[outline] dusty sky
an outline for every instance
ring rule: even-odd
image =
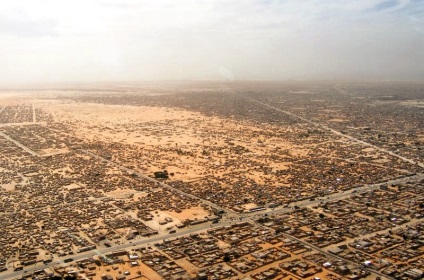
[[[0,2],[0,83],[19,83],[80,81],[159,80],[179,80],[206,79],[229,80],[262,79],[280,80],[293,79],[359,79],[424,80],[424,0],[213,0],[14,0]]]

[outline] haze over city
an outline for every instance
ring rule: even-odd
[[[162,0],[152,1],[122,0],[100,0],[48,1],[17,0],[2,2],[0,12],[0,62],[0,83],[5,84],[105,81],[186,80],[286,80],[290,79],[315,80],[349,79],[360,80],[422,80],[424,76],[424,1],[419,0],[295,1],[259,0],[225,1]]]
[[[0,3],[0,280],[417,280],[424,278],[424,1],[415,0],[308,0],[237,0],[231,1],[137,0],[13,0]]]

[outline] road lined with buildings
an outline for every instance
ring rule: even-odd
[[[214,224],[210,222],[193,226],[178,230],[178,232],[171,234],[162,234],[155,236],[130,241],[124,244],[113,245],[111,248],[100,248],[95,251],[80,253],[72,256],[74,262],[97,255],[101,255],[120,250],[126,250],[136,246],[140,246],[149,245],[167,238],[173,238],[178,237],[212,228],[221,227],[235,224],[241,221],[247,221],[259,225],[255,220],[255,216],[269,215],[292,212],[294,207],[313,207],[325,201],[340,200],[348,197],[358,192],[379,189],[382,185],[403,183],[409,181],[415,181],[424,179],[424,174],[420,174],[408,175],[404,177],[369,185],[359,186],[359,187],[341,192],[314,198],[314,200],[309,199],[290,203],[289,207],[285,206],[281,206],[275,209],[252,213],[243,213],[239,214],[224,208],[214,203],[189,193],[183,191],[159,180],[155,179],[88,151],[84,150],[78,150],[99,160],[103,161],[128,173],[137,175],[141,179],[147,180],[157,186],[179,194],[184,197],[195,199],[200,203],[206,205],[223,212],[223,217],[218,223]],[[381,151],[397,157],[405,161],[424,167],[424,164],[418,163],[387,150],[378,147],[330,128],[324,125],[310,121],[302,117],[297,116],[287,111],[279,109],[253,99],[247,98],[255,102],[293,117],[330,131],[340,136],[364,145],[369,146]],[[293,239],[305,245],[306,246],[331,257],[336,258],[357,266],[362,264],[353,262],[336,255],[330,253],[324,249],[315,246],[307,242],[285,233],[281,234]],[[47,265],[41,264],[25,267],[26,271],[31,272],[56,264],[63,263],[69,256],[54,259],[54,263]],[[34,156],[40,157],[41,156],[24,145],[5,134],[0,131],[0,135]],[[12,279],[22,274],[22,271],[17,271],[8,274],[4,274],[2,279]],[[378,271],[367,268],[363,268],[385,279],[392,279],[383,274]],[[107,197],[95,199],[99,201]]]
[[[377,150],[398,158],[404,161],[424,168],[424,162],[417,162],[413,160],[400,155],[388,150],[367,142],[346,134],[329,127],[326,125],[316,122],[295,114],[289,111],[281,109],[260,101],[256,100],[252,98],[241,95],[236,95],[245,99],[250,100],[250,101],[266,107],[273,110],[283,113],[295,119],[297,119],[307,123],[331,132],[334,134],[348,139],[366,146],[371,147]]]
[[[222,219],[217,223],[213,224],[209,222],[178,230],[178,232],[170,234],[159,234],[158,236],[146,237],[137,240],[133,240],[123,244],[114,245],[108,248],[102,248],[96,249],[93,255],[93,251],[81,253],[73,256],[73,261],[77,261],[92,257],[95,255],[102,255],[121,250],[128,250],[135,246],[147,246],[152,245],[157,242],[161,242],[165,239],[178,237],[190,234],[204,231],[208,229],[226,226],[246,221],[259,226],[264,226],[256,222],[254,218],[266,215],[271,215],[279,213],[287,213],[292,212],[294,207],[312,207],[318,205],[324,201],[339,200],[351,196],[357,192],[378,189],[381,185],[401,183],[412,180],[419,180],[424,179],[424,174],[419,174],[408,176],[375,184],[362,186],[357,188],[338,193],[316,198],[313,200],[304,200],[291,203],[289,207],[281,206],[275,209],[257,213],[243,213],[239,214],[225,209],[215,204],[200,198],[194,195],[186,193],[165,183],[137,172],[100,156],[84,150],[80,151],[121,169],[131,174],[135,174],[141,178],[155,183],[159,186],[174,191],[191,198],[196,199],[214,208],[225,211]],[[327,256],[341,260],[356,266],[362,265],[330,253],[326,250],[313,245],[289,234],[282,233],[286,237],[291,238],[310,248],[315,250]],[[26,268],[26,271],[31,272],[53,265],[59,265],[69,258],[69,256],[54,259],[54,263],[48,265],[42,264],[35,265]],[[376,270],[364,267],[362,268],[384,279],[393,279]],[[5,274],[5,279],[13,279],[23,273],[20,271]]]
[[[143,179],[147,180],[156,184],[156,185],[169,190],[172,192],[179,193],[180,195],[188,197],[197,200],[203,204],[207,205],[216,209],[224,212],[229,214],[234,213],[216,204],[209,201],[196,196],[192,194],[187,193],[181,190],[156,179],[150,177],[128,168],[118,163],[112,161],[100,156],[86,150],[77,150],[79,151],[96,158],[120,169],[125,171],[129,174],[134,174]]]
[[[34,156],[38,157],[42,157],[39,154],[29,148],[12,138],[5,134],[6,133],[0,132],[0,136],[1,136],[6,139],[13,143],[17,146]]]

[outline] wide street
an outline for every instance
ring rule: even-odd
[[[140,237],[130,241],[126,240],[122,240],[123,244],[115,244],[110,247],[101,247],[94,251],[86,252],[73,255],[71,257],[73,261],[77,261],[97,255],[102,255],[119,250],[129,250],[133,247],[140,246],[152,245],[165,239],[177,237],[206,230],[212,228],[225,226],[244,221],[256,224],[255,220],[264,215],[272,215],[280,213],[288,213],[299,207],[314,207],[325,201],[341,200],[360,192],[377,189],[386,184],[391,184],[404,183],[410,181],[419,181],[424,179],[424,174],[415,174],[393,179],[383,182],[377,182],[374,184],[359,186],[345,191],[304,200],[298,201],[271,209],[268,208],[260,212],[244,213],[237,213],[228,210],[216,204],[174,187],[160,180],[155,179],[128,168],[119,163],[114,162],[94,153],[84,150],[78,150],[78,151],[89,155],[131,174],[135,174],[139,179],[151,181],[157,186],[196,200],[201,204],[207,205],[223,212],[222,219],[217,223],[213,224],[210,222],[187,227],[182,229],[178,229],[176,233],[170,234],[166,232],[156,236],[146,237]],[[404,161],[424,168],[423,162],[416,162],[385,149],[381,148],[340,132],[321,124],[306,119],[300,116],[295,115],[290,112],[276,108],[272,106],[247,97],[243,97],[268,108],[274,110],[279,111],[293,117],[322,128],[342,137],[349,141],[353,141],[363,145],[372,147],[383,152],[399,158]],[[2,273],[1,279],[15,279],[24,273],[30,273],[47,267],[63,265],[65,259],[70,259],[70,255],[65,257],[55,257],[52,263],[46,264],[37,264],[25,267],[23,271],[12,271],[13,267],[9,267],[7,272]],[[12,142],[17,146],[35,156],[41,156],[16,140],[1,132],[1,136]],[[337,258],[342,259],[338,256],[332,255],[325,250],[289,235],[284,234],[319,252]],[[379,272],[367,269],[372,273],[383,278],[390,279]],[[349,263],[353,263],[351,261],[343,260]]]

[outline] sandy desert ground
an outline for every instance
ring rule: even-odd
[[[315,239],[307,235],[322,236],[317,228],[315,216],[321,215],[330,221],[340,219],[322,207],[323,199],[343,200],[355,195],[357,187],[375,188],[377,183],[393,182],[387,194],[387,204],[394,196],[389,192],[401,193],[395,184],[406,178],[417,178],[401,196],[395,210],[368,203],[366,212],[360,204],[352,206],[352,219],[360,221],[363,232],[371,233],[373,215],[377,212],[399,220],[399,226],[376,221],[379,232],[387,232],[390,226],[399,227],[404,223],[421,231],[419,214],[423,196],[421,189],[423,166],[421,157],[423,133],[420,96],[401,101],[381,102],[381,96],[372,97],[373,106],[381,106],[373,117],[360,93],[354,93],[350,103],[337,98],[348,91],[339,87],[324,85],[335,92],[330,97],[318,86],[299,89],[290,85],[286,93],[276,94],[275,89],[256,95],[244,93],[242,85],[236,85],[228,92],[199,91],[198,87],[179,90],[175,95],[167,88],[166,93],[155,87],[114,93],[93,89],[72,90],[6,91],[0,95],[1,189],[2,194],[0,214],[5,218],[0,259],[11,267],[32,260],[27,252],[37,251],[37,262],[51,255],[60,261],[95,244],[99,253],[118,246],[131,246],[131,240],[150,246],[159,259],[168,259],[176,270],[193,278],[202,270],[202,266],[188,256],[179,258],[161,245],[153,246],[146,236],[153,234],[156,241],[166,239],[172,230],[183,235],[203,231],[205,242],[215,241],[217,254],[227,254],[239,246],[259,246],[253,251],[245,254],[240,263],[234,259],[216,268],[219,273],[236,273],[224,278],[240,279],[247,276],[262,279],[260,274],[281,267],[286,261],[295,263],[303,258],[283,246],[287,236],[299,238],[305,244],[316,244]],[[230,225],[245,219],[249,221],[252,232],[265,225],[279,241],[273,244],[254,235],[234,247],[230,239],[207,233],[207,229],[222,226],[234,235]],[[97,274],[91,279],[99,279],[107,273],[115,277],[129,270],[131,277],[141,274],[151,279],[163,279],[162,271],[142,260],[135,268],[127,263],[95,267]],[[256,262],[255,250],[290,254],[283,262],[279,257],[248,272],[243,272],[242,261]],[[352,243],[358,231],[352,228],[352,233],[340,233],[341,239],[332,235],[325,250]],[[300,219],[289,226],[296,231],[282,235],[278,223],[278,214],[294,211],[290,219]],[[328,276],[335,271],[324,268],[311,276],[323,279],[346,279],[340,275]],[[421,269],[419,254],[406,262],[402,273],[414,268]],[[360,277],[371,279],[385,274],[383,267]],[[407,106],[415,106],[411,113],[395,120]],[[271,279],[300,278],[290,272]],[[303,205],[304,217],[297,217],[297,208],[288,206]],[[154,172],[165,171],[167,179],[155,178]],[[373,260],[384,254],[384,250],[368,256]],[[319,246],[304,256],[313,256],[321,250]],[[316,226],[301,221],[310,218]],[[368,118],[353,113],[361,110]],[[356,90],[350,84],[346,90]],[[392,106],[390,111],[383,106]]]

